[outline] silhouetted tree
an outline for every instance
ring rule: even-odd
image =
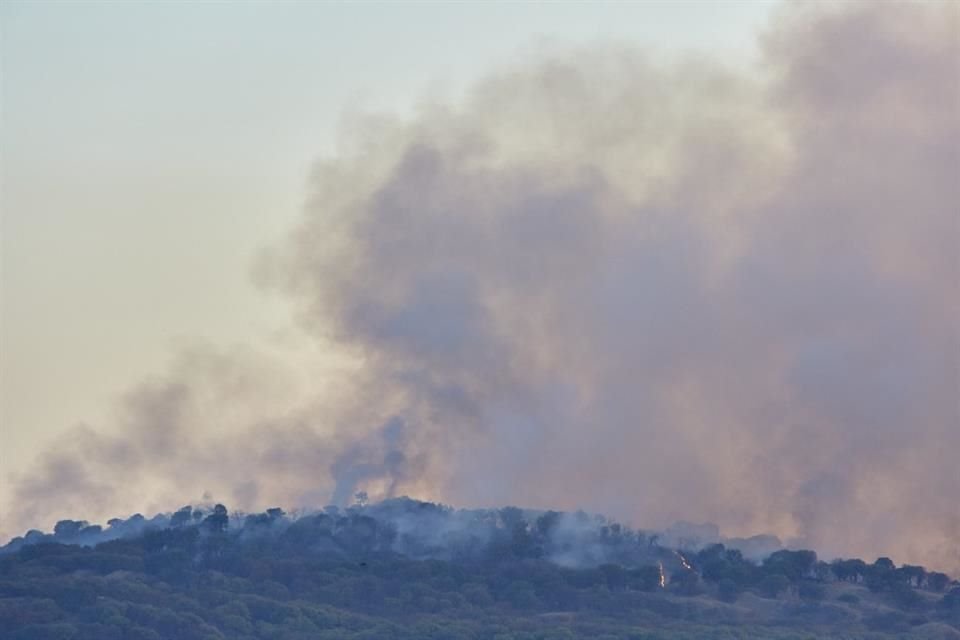
[[[924,585],[926,579],[927,573],[924,567],[911,565],[903,565],[895,570],[896,576],[898,579],[908,584],[912,587],[918,588]]]
[[[538,535],[544,540],[549,539],[560,521],[560,513],[553,511],[549,511],[537,517],[535,524],[535,529]]]
[[[54,528],[54,535],[58,538],[67,540],[76,537],[88,523],[85,521],[63,520],[57,522]]]
[[[848,559],[846,560],[835,560],[831,566],[834,574],[838,580],[849,582],[860,582],[867,574],[867,565],[863,560],[857,559]]]
[[[170,527],[180,527],[190,523],[193,511],[192,505],[187,505],[180,509],[171,516],[170,523]]]
[[[211,531],[215,533],[223,533],[228,526],[229,520],[227,509],[223,504],[216,504],[212,513],[205,518],[203,522],[206,527]]]
[[[866,578],[866,582],[867,586],[871,591],[878,592],[891,587],[896,580],[895,565],[891,559],[886,557],[880,557],[869,567]]]
[[[789,550],[781,550],[772,554],[763,561],[764,572],[770,574],[781,574],[785,576],[791,581],[796,581],[811,574],[817,562],[817,557],[815,552],[808,550],[793,551]]]
[[[938,572],[930,572],[927,577],[926,584],[929,589],[936,592],[942,592],[950,582],[950,578],[946,574]]]

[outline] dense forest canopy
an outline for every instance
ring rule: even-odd
[[[291,515],[276,507],[257,514],[231,514],[224,505],[202,508],[188,505],[170,514],[111,520],[106,527],[73,520],[59,521],[50,535],[34,531],[5,545],[0,554],[0,638],[480,638],[492,640],[570,638],[810,638],[960,637],[960,584],[943,573],[895,563],[890,558],[820,560],[814,551],[782,549],[754,560],[733,544],[703,543],[688,537],[678,549],[675,536],[635,530],[597,515],[516,509],[463,510],[402,498],[370,505],[361,494],[354,506]]]

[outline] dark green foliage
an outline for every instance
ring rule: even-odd
[[[55,537],[65,540],[69,540],[79,535],[82,529],[86,527],[87,523],[84,521],[62,520],[57,522],[54,528],[54,533]]]
[[[921,610],[926,608],[926,600],[922,598],[916,590],[903,582],[895,582],[889,589],[890,599],[896,604],[898,608],[911,611]]]
[[[908,584],[912,587],[920,587],[925,583],[927,575],[926,571],[922,566],[907,565],[903,565],[895,570],[895,578],[902,583]]]
[[[629,570],[628,575],[628,580],[629,588],[635,590],[649,592],[657,591],[660,587],[660,569],[656,566],[648,565]]]
[[[792,582],[805,577],[813,577],[813,571],[817,563],[817,557],[815,552],[807,550],[792,551],[788,550],[782,550],[774,553],[764,560],[762,567],[764,572],[768,575],[782,575]]]
[[[222,504],[204,514],[187,506],[174,513],[163,527],[140,527],[140,533],[89,547],[57,542],[61,538],[80,539],[91,526],[69,520],[54,534],[0,556],[0,638],[156,640],[169,638],[195,640],[419,638],[544,640],[578,638],[655,639],[843,638],[869,640],[904,636],[928,621],[960,627],[960,587],[940,597],[921,589],[945,590],[939,575],[917,567],[855,561],[823,563],[810,551],[780,551],[758,566],[722,544],[683,554],[659,546],[650,537],[584,514],[536,513],[510,508],[476,514],[466,527],[450,527],[451,510],[437,505],[400,501],[379,506],[357,507],[290,519],[278,508],[232,520]],[[876,596],[852,584],[862,580],[880,585]],[[865,598],[846,592],[838,597],[833,589],[858,590]],[[120,520],[110,527],[131,526]]]
[[[867,574],[867,566],[865,562],[859,559],[849,559],[845,560],[835,560],[832,564],[832,569],[834,574],[838,580],[857,583],[861,581]]]
[[[927,576],[926,583],[928,588],[933,591],[938,592],[943,592],[950,582],[950,578],[946,574],[938,572],[930,572]]]
[[[767,598],[776,598],[787,591],[790,586],[790,581],[784,574],[771,574],[764,577],[759,584],[759,590],[760,594]]]
[[[869,589],[874,592],[891,591],[900,581],[900,576],[898,576],[895,564],[888,558],[882,557],[876,560],[873,565],[868,568],[866,578],[866,584]]]
[[[727,549],[721,544],[716,544],[707,547],[699,552],[696,557],[696,563],[699,568],[704,579],[713,582],[717,582],[728,579],[741,586],[753,585],[759,578],[759,571],[755,565],[744,559],[740,551],[735,549]]]
[[[718,583],[718,595],[719,599],[725,602],[732,603],[738,599],[741,593],[741,589],[737,582],[729,578],[723,578]]]
[[[215,533],[221,533],[225,531],[229,523],[229,519],[226,507],[221,504],[215,505],[213,513],[205,518],[203,522],[209,530]]]
[[[193,509],[191,505],[187,505],[176,512],[171,516],[170,523],[170,527],[180,527],[190,523],[192,519]]]
[[[677,594],[687,596],[694,596],[703,592],[700,578],[695,571],[687,569],[682,569],[672,574],[670,581],[670,589]]]

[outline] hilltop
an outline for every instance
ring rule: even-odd
[[[290,515],[277,507],[258,514],[231,514],[223,504],[208,508],[188,506],[168,515],[111,520],[106,528],[71,519],[59,522],[51,535],[35,531],[10,542],[0,553],[0,638],[194,639],[425,638],[520,640],[574,638],[671,639],[720,638],[960,638],[960,585],[945,574],[884,559],[821,561],[813,551],[780,549],[757,561],[722,543],[674,548],[663,534],[634,530],[600,516],[519,509],[460,510],[405,498]]]

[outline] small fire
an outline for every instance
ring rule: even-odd
[[[659,585],[661,588],[665,588],[666,582],[664,570],[662,562],[659,562]]]
[[[675,550],[674,552],[680,560],[683,567],[688,570],[692,570],[692,567],[681,553]]]

